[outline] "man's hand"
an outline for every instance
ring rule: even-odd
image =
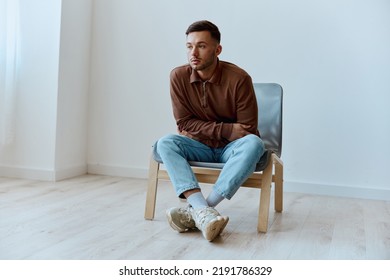
[[[227,140],[232,141],[233,141],[243,137],[249,134],[251,134],[249,131],[249,130],[251,126],[249,125],[242,124],[238,123],[233,123],[232,132],[230,138]]]

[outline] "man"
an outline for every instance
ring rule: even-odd
[[[208,21],[199,21],[190,25],[186,32],[186,43],[188,59],[188,64],[173,69],[170,76],[170,91],[174,116],[176,121],[179,134],[168,135],[160,139],[156,145],[156,151],[163,161],[178,196],[186,199],[189,204],[186,208],[175,207],[168,210],[166,214],[171,227],[180,233],[196,228],[202,231],[203,235],[210,242],[222,232],[229,220],[228,216],[221,216],[215,208],[224,199],[231,199],[241,185],[255,169],[256,164],[264,152],[264,145],[257,130],[257,104],[251,77],[242,69],[228,62],[220,61],[218,57],[222,50],[220,43],[220,33],[217,26]],[[210,194],[205,198],[202,193],[199,185],[187,161],[220,162],[225,163],[224,167]]]

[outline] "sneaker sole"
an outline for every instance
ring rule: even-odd
[[[229,220],[230,219],[226,216],[224,217],[218,216],[214,221],[210,222],[204,232],[204,236],[206,239],[207,240],[211,242],[212,241],[223,231],[227,224]]]

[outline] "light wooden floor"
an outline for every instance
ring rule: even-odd
[[[211,243],[203,239],[200,232],[176,233],[167,224],[164,213],[166,208],[184,204],[177,200],[169,182],[162,182],[158,192],[156,217],[154,221],[147,221],[143,219],[146,184],[146,180],[92,175],[86,175],[54,183],[4,178],[0,178],[0,259],[212,259],[270,259],[274,260],[303,259],[390,259],[390,202],[309,195],[297,193],[284,193],[284,212],[280,214],[271,210],[269,230],[267,234],[256,233],[256,220],[259,194],[259,190],[242,188],[231,201],[224,201],[218,209],[221,213],[230,216],[230,221],[222,235]],[[210,186],[205,186],[206,191],[210,191]]]

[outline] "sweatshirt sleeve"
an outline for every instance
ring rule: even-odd
[[[247,131],[252,134],[256,134],[259,135],[258,130],[257,132],[258,126],[258,110],[256,96],[254,90],[253,83],[251,78],[248,74],[239,87],[238,86],[236,99],[237,121],[235,122],[251,126]]]

